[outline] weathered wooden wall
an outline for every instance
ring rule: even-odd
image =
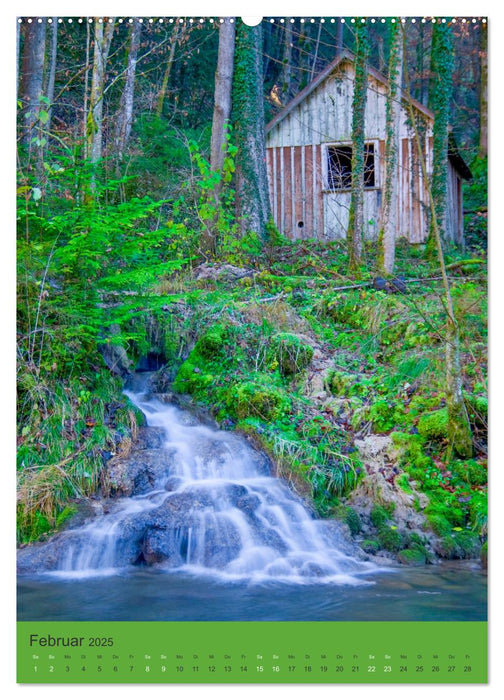
[[[337,69],[269,128],[267,136],[267,161],[273,218],[280,231],[290,238],[316,238],[330,240],[346,237],[350,196],[350,190],[329,191],[327,181],[326,146],[330,144],[351,144],[351,123],[354,69],[351,61],[343,61]],[[408,124],[407,110],[403,104],[400,125],[400,145],[397,168],[398,188],[398,236],[405,236],[412,242],[422,242],[428,233],[428,199],[412,131]],[[365,237],[372,239],[378,235],[381,213],[384,171],[386,98],[386,84],[369,74],[365,119],[366,141],[375,143],[375,188],[366,188],[364,205]],[[432,120],[423,114],[426,125],[425,152],[429,173],[432,167]]]

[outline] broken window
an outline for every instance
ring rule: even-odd
[[[351,189],[352,169],[352,146],[345,145],[327,146],[327,169],[328,189],[334,191]],[[364,188],[375,188],[375,151],[374,144],[365,144],[364,165]]]

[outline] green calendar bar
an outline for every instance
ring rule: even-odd
[[[487,683],[487,622],[122,622],[18,622],[17,627],[18,683],[372,683]]]

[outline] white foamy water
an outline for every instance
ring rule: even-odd
[[[210,576],[228,580],[248,580],[258,582],[277,580],[298,583],[320,582],[353,585],[371,583],[366,575],[378,570],[373,563],[359,561],[348,553],[348,548],[331,523],[314,519],[302,502],[282,480],[270,476],[270,465],[265,456],[253,449],[244,437],[204,425],[187,412],[141,392],[126,392],[129,397],[146,415],[148,426],[162,428],[164,436],[162,447],[166,454],[166,468],[157,473],[155,486],[140,495],[110,500],[108,511],[85,526],[66,533],[66,544],[55,575],[76,577],[109,575],[121,568],[144,562],[200,576]]]

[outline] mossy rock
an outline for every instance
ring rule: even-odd
[[[416,548],[411,549],[405,549],[400,551],[397,555],[397,561],[403,565],[414,566],[420,566],[425,565],[427,561],[424,552]]]
[[[218,359],[223,356],[224,347],[228,339],[228,331],[227,327],[221,324],[215,324],[206,331],[204,335],[199,338],[193,351],[204,359],[209,360]]]
[[[429,440],[442,440],[447,438],[448,434],[448,411],[445,407],[436,411],[434,411],[420,417],[417,427],[419,435]]]
[[[375,555],[380,549],[380,543],[375,540],[370,540],[366,539],[361,542],[360,546],[364,552]]]
[[[453,472],[460,478],[472,486],[483,486],[487,483],[488,477],[486,465],[481,465],[475,460],[468,460],[461,462],[457,462],[451,465],[452,472]]]
[[[183,393],[198,394],[198,392],[204,390],[213,383],[214,379],[213,375],[206,371],[201,370],[206,366],[205,360],[198,354],[193,351],[185,362],[180,367],[173,383],[173,389],[177,392]]]
[[[351,534],[355,536],[361,532],[362,528],[362,522],[358,513],[352,507],[341,505],[333,509],[332,513],[335,518],[344,522],[348,525]]]
[[[290,401],[281,391],[273,387],[257,382],[248,381],[234,385],[227,394],[226,401],[227,405],[234,413],[240,421],[248,417],[257,417],[269,421],[274,421],[284,413],[288,412],[291,406]]]
[[[452,530],[452,526],[450,522],[442,515],[436,514],[427,514],[427,520],[433,532],[440,537],[444,537],[450,535]]]
[[[373,526],[378,529],[386,525],[390,518],[389,513],[382,506],[374,505],[370,513],[370,519]]]
[[[328,384],[332,394],[339,397],[343,397],[347,395],[355,381],[355,377],[351,375],[338,371],[334,371],[330,376]]]
[[[389,527],[385,525],[378,530],[378,537],[381,547],[391,552],[398,552],[404,547],[404,538],[400,531],[399,531],[393,526]]]
[[[295,375],[305,369],[310,362],[313,356],[313,348],[309,345],[303,342],[298,336],[288,333],[278,333],[272,337],[268,354],[268,362],[276,362],[282,375],[287,376]]]
[[[468,559],[480,556],[481,552],[481,545],[478,536],[474,533],[467,531],[455,532],[443,538],[440,544],[436,549],[439,555],[447,559]]]

